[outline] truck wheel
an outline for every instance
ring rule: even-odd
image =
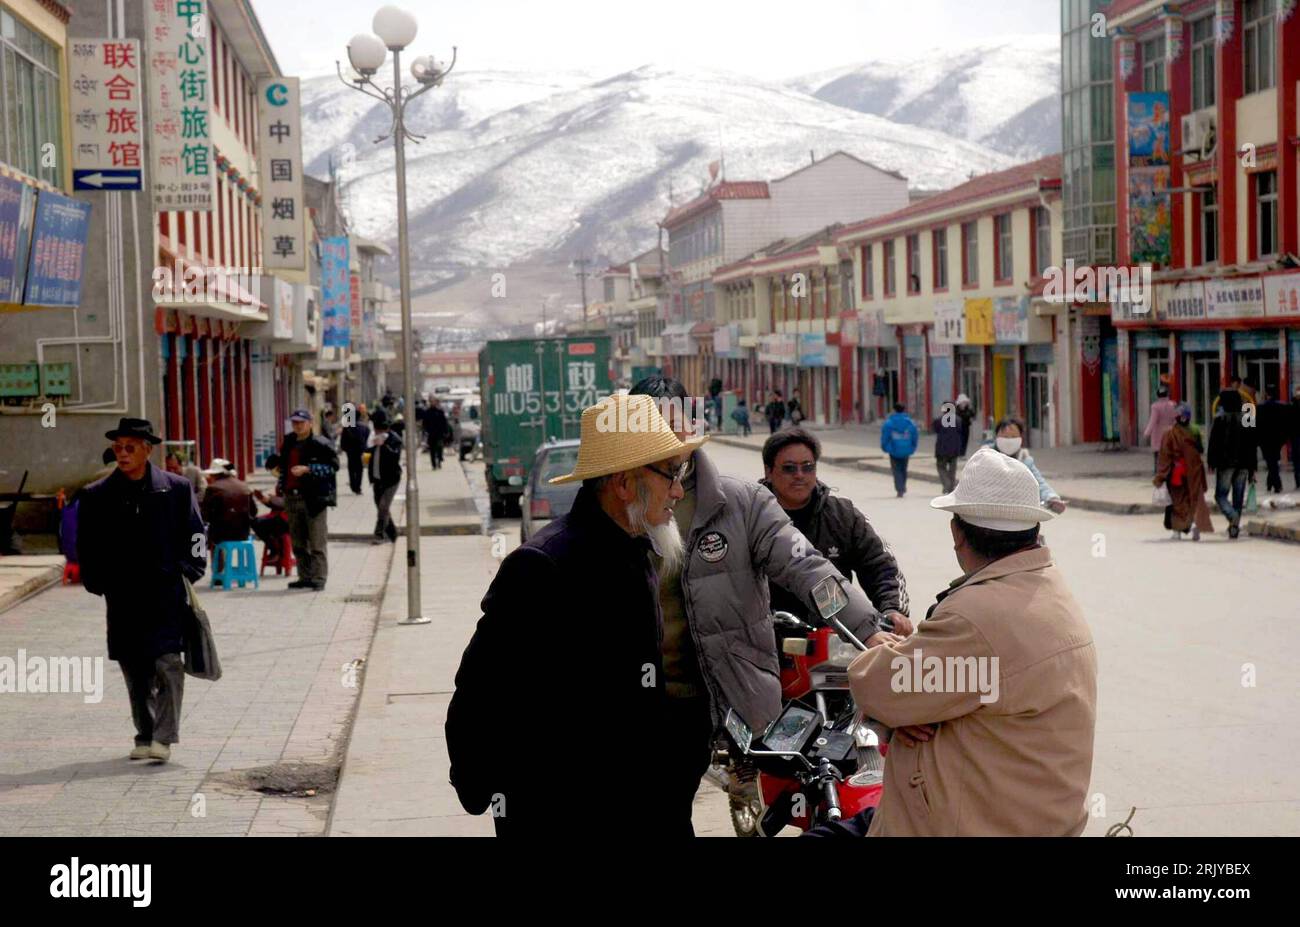
[[[517,495],[512,495],[505,499],[505,507],[506,517],[513,518],[517,518],[522,517],[521,502],[521,496]]]
[[[490,498],[490,507],[491,517],[497,519],[505,517],[505,500],[494,496]]]

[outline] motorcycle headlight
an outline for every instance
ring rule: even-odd
[[[828,656],[827,663],[837,667],[846,668],[862,653],[854,645],[835,635],[828,640]]]

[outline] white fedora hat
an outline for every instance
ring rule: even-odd
[[[233,472],[233,466],[230,461],[222,458],[213,458],[210,463],[208,468],[201,472],[207,475],[215,475],[219,473],[228,473]]]
[[[999,531],[1024,531],[1043,521],[1053,518],[1055,513],[1040,504],[1038,483],[1032,472],[1020,461],[990,447],[982,447],[969,458],[964,467],[954,492],[932,499],[931,507],[951,512],[973,525]]]
[[[626,471],[691,452],[707,440],[707,436],[691,438],[684,442],[678,439],[661,413],[655,399],[646,395],[615,394],[584,410],[582,414],[578,458],[573,472],[548,480],[553,484],[574,482]]]

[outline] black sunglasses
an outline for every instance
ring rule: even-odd
[[[790,463],[783,463],[780,468],[782,472],[788,475],[793,475],[799,472],[806,474],[813,474],[816,470],[816,462],[807,462],[802,464]]]

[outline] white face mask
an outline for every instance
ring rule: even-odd
[[[1015,456],[1021,448],[1022,444],[1022,438],[1018,437],[996,437],[995,444],[998,450],[1009,456]]]

